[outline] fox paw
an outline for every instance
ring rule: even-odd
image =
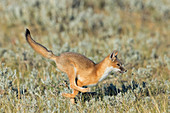
[[[70,97],[70,94],[66,93],[62,93],[62,96],[65,97]]]
[[[82,93],[89,92],[92,90],[90,88],[85,88],[81,91],[84,92]]]

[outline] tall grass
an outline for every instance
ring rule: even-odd
[[[12,1],[8,0],[0,0],[0,67],[0,112],[103,112],[153,112],[164,113],[168,112],[170,85],[169,79],[170,71],[170,35],[169,30],[170,16],[170,2],[167,0],[117,0],[88,0],[84,1],[76,0],[52,0],[48,1],[44,0],[31,0],[27,1],[19,0]],[[80,53],[91,59],[95,62],[99,62],[114,50],[118,50],[120,58],[128,71],[122,75],[118,73],[111,74],[105,81],[92,88],[92,93],[80,93],[76,98],[76,105],[71,105],[69,99],[60,96],[64,92],[71,92],[67,75],[58,70],[54,63],[42,57],[34,52],[26,42],[24,36],[25,28],[29,28],[35,40],[52,50],[57,55],[67,51]]]

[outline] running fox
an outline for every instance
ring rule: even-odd
[[[58,69],[59,69],[67,74],[70,82],[70,88],[74,89],[73,90],[73,93],[65,93],[61,94],[65,97],[68,97],[74,99],[74,97],[78,94],[79,90],[81,92],[88,92],[89,90],[89,88],[88,86],[94,86],[98,83],[102,81],[108,76],[110,72],[115,71],[113,72],[118,72],[122,73],[127,71],[122,67],[122,64],[117,57],[118,53],[117,51],[114,51],[102,60],[100,63],[96,64],[91,60],[84,56],[80,54],[71,52],[67,52],[63,53],[59,56],[54,55],[52,51],[47,49],[47,48],[33,40],[31,36],[30,32],[27,28],[26,30],[25,37],[30,46],[38,53],[47,58],[50,59],[54,60]],[[83,86],[87,86],[88,88],[83,88]]]

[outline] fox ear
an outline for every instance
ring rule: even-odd
[[[113,61],[117,58],[118,52],[119,51],[114,50],[110,55],[110,59]]]

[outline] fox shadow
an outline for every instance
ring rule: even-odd
[[[136,88],[140,88],[141,93],[142,92],[142,88],[145,88],[146,86],[146,82],[142,82],[142,86],[138,86],[140,85],[136,82],[134,81],[132,81],[132,83],[128,85],[123,84],[122,83],[121,88],[117,88],[115,84],[114,86],[112,83],[102,89],[97,90],[99,91],[93,92],[79,93],[79,94],[75,100],[76,103],[78,100],[82,100],[83,102],[90,101],[90,100],[95,98],[96,101],[101,100],[103,100],[104,96],[115,96],[119,94],[119,93],[123,93],[123,94],[127,92],[129,90],[131,90],[133,92]],[[147,96],[149,96],[149,92],[145,92]]]

